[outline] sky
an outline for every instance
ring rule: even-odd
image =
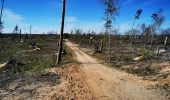
[[[5,0],[3,15],[2,20],[4,24],[4,28],[3,31],[6,32],[11,32],[13,31],[15,26],[18,25],[20,29],[21,27],[22,33],[29,33],[29,28],[31,24],[32,28],[32,33],[36,33],[40,34],[44,32],[54,31],[58,33],[60,33],[61,14],[62,6],[62,0]],[[93,30],[97,32],[101,32],[104,31],[104,23],[105,23],[103,19],[104,17],[104,5],[99,1],[101,0],[66,0],[66,11],[65,32],[70,32],[70,30],[74,30],[75,28],[79,28],[86,32],[90,30]],[[114,25],[115,29],[119,27],[120,32],[124,32],[128,30],[132,27],[134,16],[136,12],[139,8],[143,10],[143,12],[139,20],[136,21],[135,27],[138,28],[140,24],[145,23],[148,25],[152,23],[151,15],[156,12],[161,8],[164,10],[163,14],[165,17],[165,21],[161,27],[162,28],[166,28],[170,27],[170,0],[117,0],[119,1],[120,9],[119,16],[116,17],[116,21]],[[1,0],[0,3],[2,3]]]

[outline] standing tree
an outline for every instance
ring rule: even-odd
[[[132,30],[131,28],[132,32],[131,35],[132,35],[130,39],[130,44],[132,45],[133,40],[132,42],[133,38],[133,36],[134,26],[136,22],[136,20],[139,20],[140,19],[140,15],[141,15],[143,10],[139,9],[139,11],[138,9],[134,18],[134,20],[132,26]]]
[[[4,0],[2,0],[2,4],[0,16],[0,34],[2,34],[3,24],[2,19],[2,15],[4,4]]]
[[[140,15],[141,15],[143,10],[139,9],[139,11],[138,9],[134,18],[134,21],[132,26],[132,30],[133,30],[136,20],[139,20],[140,19]]]
[[[157,30],[159,30],[165,19],[165,17],[163,15],[163,10],[161,9],[156,13],[152,14],[152,16],[151,16],[153,20],[153,22],[152,27]]]
[[[146,31],[147,27],[146,24],[142,23],[144,24],[140,24],[142,25],[140,26],[142,34],[141,35],[141,40],[144,46],[145,49],[146,47],[146,39],[147,41],[146,36]]]
[[[110,64],[111,58],[111,39],[112,25],[112,20],[113,20],[115,24],[116,16],[118,16],[119,10],[119,5],[117,0],[102,0],[102,1],[105,5],[105,22],[106,20],[105,26],[105,30],[106,28],[105,33],[109,35],[109,37],[108,41],[109,39],[108,44],[108,50],[109,62]]]
[[[155,31],[160,31],[160,28],[163,23],[165,19],[165,17],[163,15],[163,10],[161,9],[157,12],[152,14],[152,16],[151,16],[153,21],[150,29],[150,33],[151,37],[150,42],[151,40],[150,47],[152,47],[153,42],[154,38],[153,34],[154,35],[153,33],[157,32]]]
[[[130,52],[132,52],[133,44],[132,45],[133,41],[133,38],[136,37],[137,39],[137,34],[135,34],[134,26],[136,22],[136,20],[139,20],[140,16],[141,15],[143,10],[139,9],[139,11],[138,9],[134,18],[134,20],[132,26],[132,30],[131,28],[132,32],[131,30],[129,41],[130,41],[131,48]],[[135,51],[136,51],[136,50],[135,49]]]
[[[140,26],[142,33],[143,36],[145,33],[146,28],[147,28],[146,24],[142,23],[144,24],[141,24],[141,28]]]
[[[61,32],[60,36],[59,45],[58,53],[57,62],[55,63],[59,64],[61,62],[61,58],[63,45],[63,38],[64,28],[65,16],[65,12],[66,0],[62,0],[62,15],[61,28]]]

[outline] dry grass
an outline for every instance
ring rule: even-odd
[[[7,65],[0,69],[1,74],[10,75],[21,73],[25,74],[26,73],[30,73],[44,70],[45,69],[52,67],[56,67],[56,60],[57,56],[56,53],[58,49],[58,40],[56,36],[48,36],[48,35],[44,37],[40,35],[36,35],[36,36],[27,37],[23,37],[24,42],[23,43],[19,42],[17,38],[12,37],[4,38],[1,39],[0,44],[1,49],[0,56],[0,64],[3,64],[9,62],[13,62],[8,64]],[[61,64],[67,64],[72,62],[72,56],[73,56],[70,51],[67,47],[63,47],[65,48],[65,53],[62,58],[63,59]],[[30,46],[29,44],[33,43],[34,41],[36,44],[40,49],[41,50],[33,50]],[[59,64],[58,67],[60,66]]]

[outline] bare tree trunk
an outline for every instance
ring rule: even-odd
[[[19,41],[21,41],[22,37],[22,35],[21,37],[22,32],[20,28],[19,37]]]
[[[59,64],[61,61],[62,50],[63,44],[63,38],[64,28],[65,14],[65,10],[66,0],[63,0],[62,3],[62,16],[61,27],[61,31],[59,43],[58,55],[56,63]]]
[[[100,45],[100,50],[102,53],[103,49],[103,40],[101,40]]]
[[[130,34],[131,38],[130,36],[130,45],[131,47],[130,52],[132,52],[133,48],[133,43],[134,35],[133,34],[134,30],[134,26],[136,22],[136,19],[134,19],[132,26],[132,34]]]
[[[3,25],[2,20],[2,16],[4,5],[4,0],[2,0],[2,4],[0,16],[0,34],[2,34]]]
[[[109,57],[108,61],[110,64],[111,60],[111,52],[110,50],[111,46],[110,48],[111,44],[110,46],[111,42],[111,33],[109,31],[108,33],[109,27],[106,27],[106,34],[110,35],[108,37],[108,59]],[[106,21],[107,24],[110,20],[109,19],[109,12],[108,11],[106,15],[106,19],[107,23]],[[109,3],[112,3],[108,1],[107,8],[108,6],[107,10],[108,8],[109,10]]]
[[[168,39],[168,37],[166,37],[164,43],[164,48],[166,48]]]
[[[109,31],[109,41],[108,48],[109,60],[109,64],[111,61],[111,33]]]
[[[134,33],[133,29],[134,31],[134,26],[136,22],[136,19],[134,19],[132,26],[132,31],[131,38],[130,43],[131,41],[130,45],[132,43],[133,39],[133,31]]]
[[[152,48],[153,40],[152,27],[150,30],[151,35],[151,39],[150,48]]]

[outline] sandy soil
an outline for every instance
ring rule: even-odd
[[[81,64],[81,70],[84,71],[85,75],[86,78],[87,76],[87,85],[89,86],[95,97],[95,99],[100,100],[164,100],[168,99],[166,98],[161,94],[159,90],[153,89],[148,89],[147,85],[148,87],[149,82],[144,82],[139,78],[135,76],[127,74],[127,73],[120,71],[116,70],[112,68],[107,67],[99,63],[98,62],[97,60],[89,56],[79,49],[76,45],[72,43],[67,40],[66,44],[74,51],[77,57],[77,59]]]
[[[95,98],[94,97],[88,86],[86,82],[86,78],[81,70],[77,64],[71,64],[66,67],[62,68],[55,68],[49,69],[43,72],[32,75],[23,76],[21,75],[14,76],[12,79],[2,79],[0,82],[0,100],[88,100],[92,100]]]

